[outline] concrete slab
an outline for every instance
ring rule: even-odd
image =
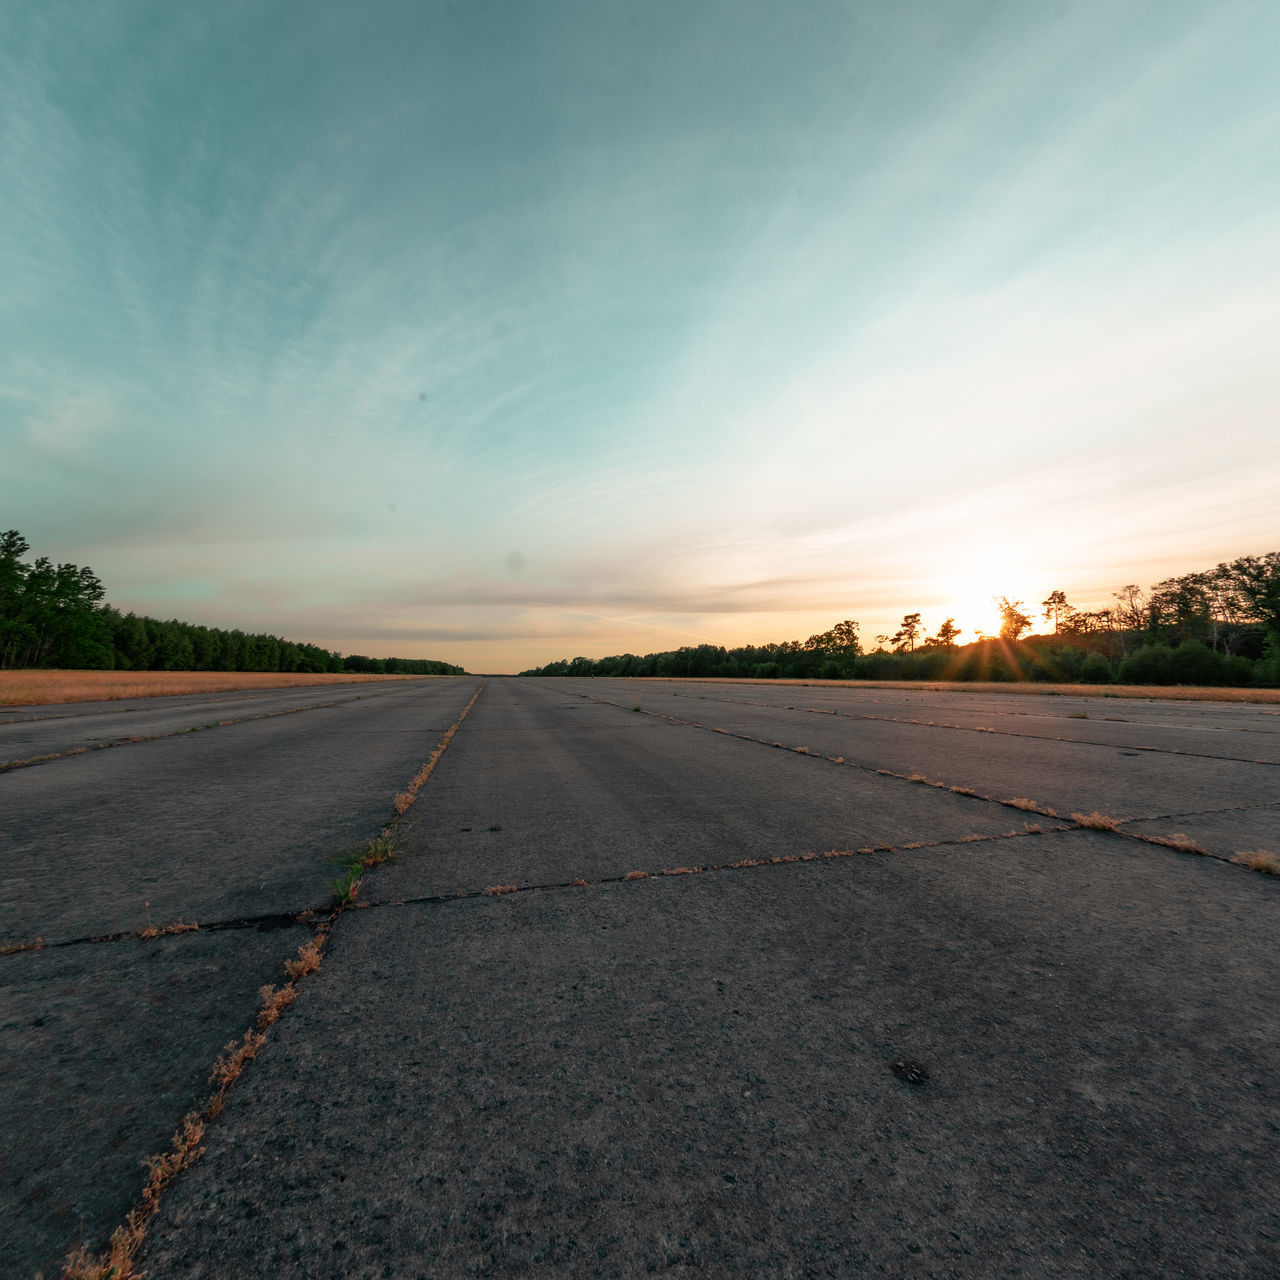
[[[1280,884],[1209,860],[1144,849],[1115,837],[1080,831],[1035,839],[358,912],[340,921],[332,949],[209,1135],[207,1156],[167,1197],[140,1261],[153,1275],[222,1276],[774,1275],[1256,1277],[1280,1272],[1280,1005],[1271,997]]]
[[[81,1242],[99,1250],[137,1201],[146,1177],[143,1159],[162,1152],[186,1111],[209,1096],[208,1073],[224,1045],[254,1024],[259,986],[283,981],[283,964],[310,932],[297,927],[203,933],[23,953],[0,958],[0,1196],[6,1208],[0,1276],[10,1280],[59,1275],[66,1255]]]
[[[435,704],[446,725],[453,720],[447,711],[458,703],[458,680],[414,682],[408,691],[404,682],[309,686],[273,690],[133,699],[107,703],[63,704],[12,709],[0,714],[0,764],[80,750],[92,750],[131,739],[176,733],[258,716],[304,713],[307,708],[344,706],[374,699],[411,697],[425,707]],[[464,704],[476,681],[468,681]]]
[[[493,681],[412,810],[401,857],[372,880],[366,893],[374,901],[473,890],[496,884],[535,884],[832,849],[1003,833],[1023,829],[1025,816],[976,800],[758,747],[727,736],[698,732],[524,682]]]
[[[805,746],[824,755],[837,755],[870,768],[883,768],[904,774],[919,773],[952,785],[963,785],[1000,798],[1026,797],[1062,812],[1101,811],[1118,818],[1152,817],[1167,813],[1254,806],[1271,802],[1280,789],[1280,768],[1274,765],[1173,754],[1160,751],[984,733],[966,733],[926,725],[797,714],[786,710],[721,702],[701,704],[702,716],[690,716],[688,700],[658,691],[641,700],[646,709],[721,727],[762,740]]]
[[[1168,838],[1180,834],[1185,835],[1206,850],[1219,856],[1230,858],[1239,853],[1263,850],[1280,856],[1280,804],[1216,812],[1168,815],[1157,819],[1147,819],[1124,824],[1123,830]]]
[[[993,728],[1004,734],[1091,743],[1106,746],[1151,748],[1166,751],[1280,763],[1280,713],[1264,707],[1235,704],[1054,697],[947,694],[927,699],[905,693],[894,699],[868,697],[857,689],[777,689],[719,684],[682,687],[659,686],[668,695],[691,705],[701,704],[704,719],[709,704],[762,705],[796,714],[837,714],[853,717],[887,718],[970,731]],[[641,687],[608,684],[609,696],[636,697]],[[573,682],[577,692],[600,693],[597,682]]]
[[[299,911],[327,902],[334,857],[375,835],[392,813],[393,796],[405,787],[478,685],[474,682],[406,684],[395,695],[98,752],[0,775],[0,825],[10,839],[0,874],[0,941],[23,941],[40,935],[49,942],[145,927],[149,918],[157,924]]]

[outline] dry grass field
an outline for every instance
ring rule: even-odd
[[[357,683],[373,681],[438,679],[443,677],[413,675],[209,672],[162,671],[144,672],[57,670],[0,670],[0,706],[116,700],[130,698],[213,692]]]
[[[760,679],[741,677],[723,681],[713,677],[638,677],[636,682],[657,683],[722,683],[860,689],[877,688],[940,692],[961,692],[1021,695],[1062,695],[1092,697],[1113,697],[1244,703],[1280,704],[1280,689],[1176,686],[1161,686],[955,681],[913,681],[827,680],[815,678],[778,678]]]

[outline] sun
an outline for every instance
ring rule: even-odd
[[[942,590],[942,608],[951,614],[965,633],[964,641],[976,639],[979,633],[994,635],[999,633],[1002,619],[996,601],[1003,595],[1016,602],[1021,599],[1023,612],[1035,618],[1032,602],[1035,574],[1015,552],[998,551],[982,553],[968,563],[964,571],[947,580]]]

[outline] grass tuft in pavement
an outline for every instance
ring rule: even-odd
[[[1263,850],[1237,852],[1231,860],[1236,864],[1264,874],[1280,875],[1280,858],[1275,853]]]

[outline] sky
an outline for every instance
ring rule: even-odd
[[[1280,5],[1232,0],[1085,3],[592,0],[170,4],[0,1],[0,528],[18,527],[36,553],[93,567],[119,609],[281,635],[350,653],[444,658],[475,671],[516,671],[563,657],[800,639],[852,617],[870,642],[916,610],[930,631],[951,615],[970,640],[1003,594],[1035,606],[1056,588],[1081,608],[1109,604],[1110,592],[1280,546],[1280,98],[1274,72]]]

